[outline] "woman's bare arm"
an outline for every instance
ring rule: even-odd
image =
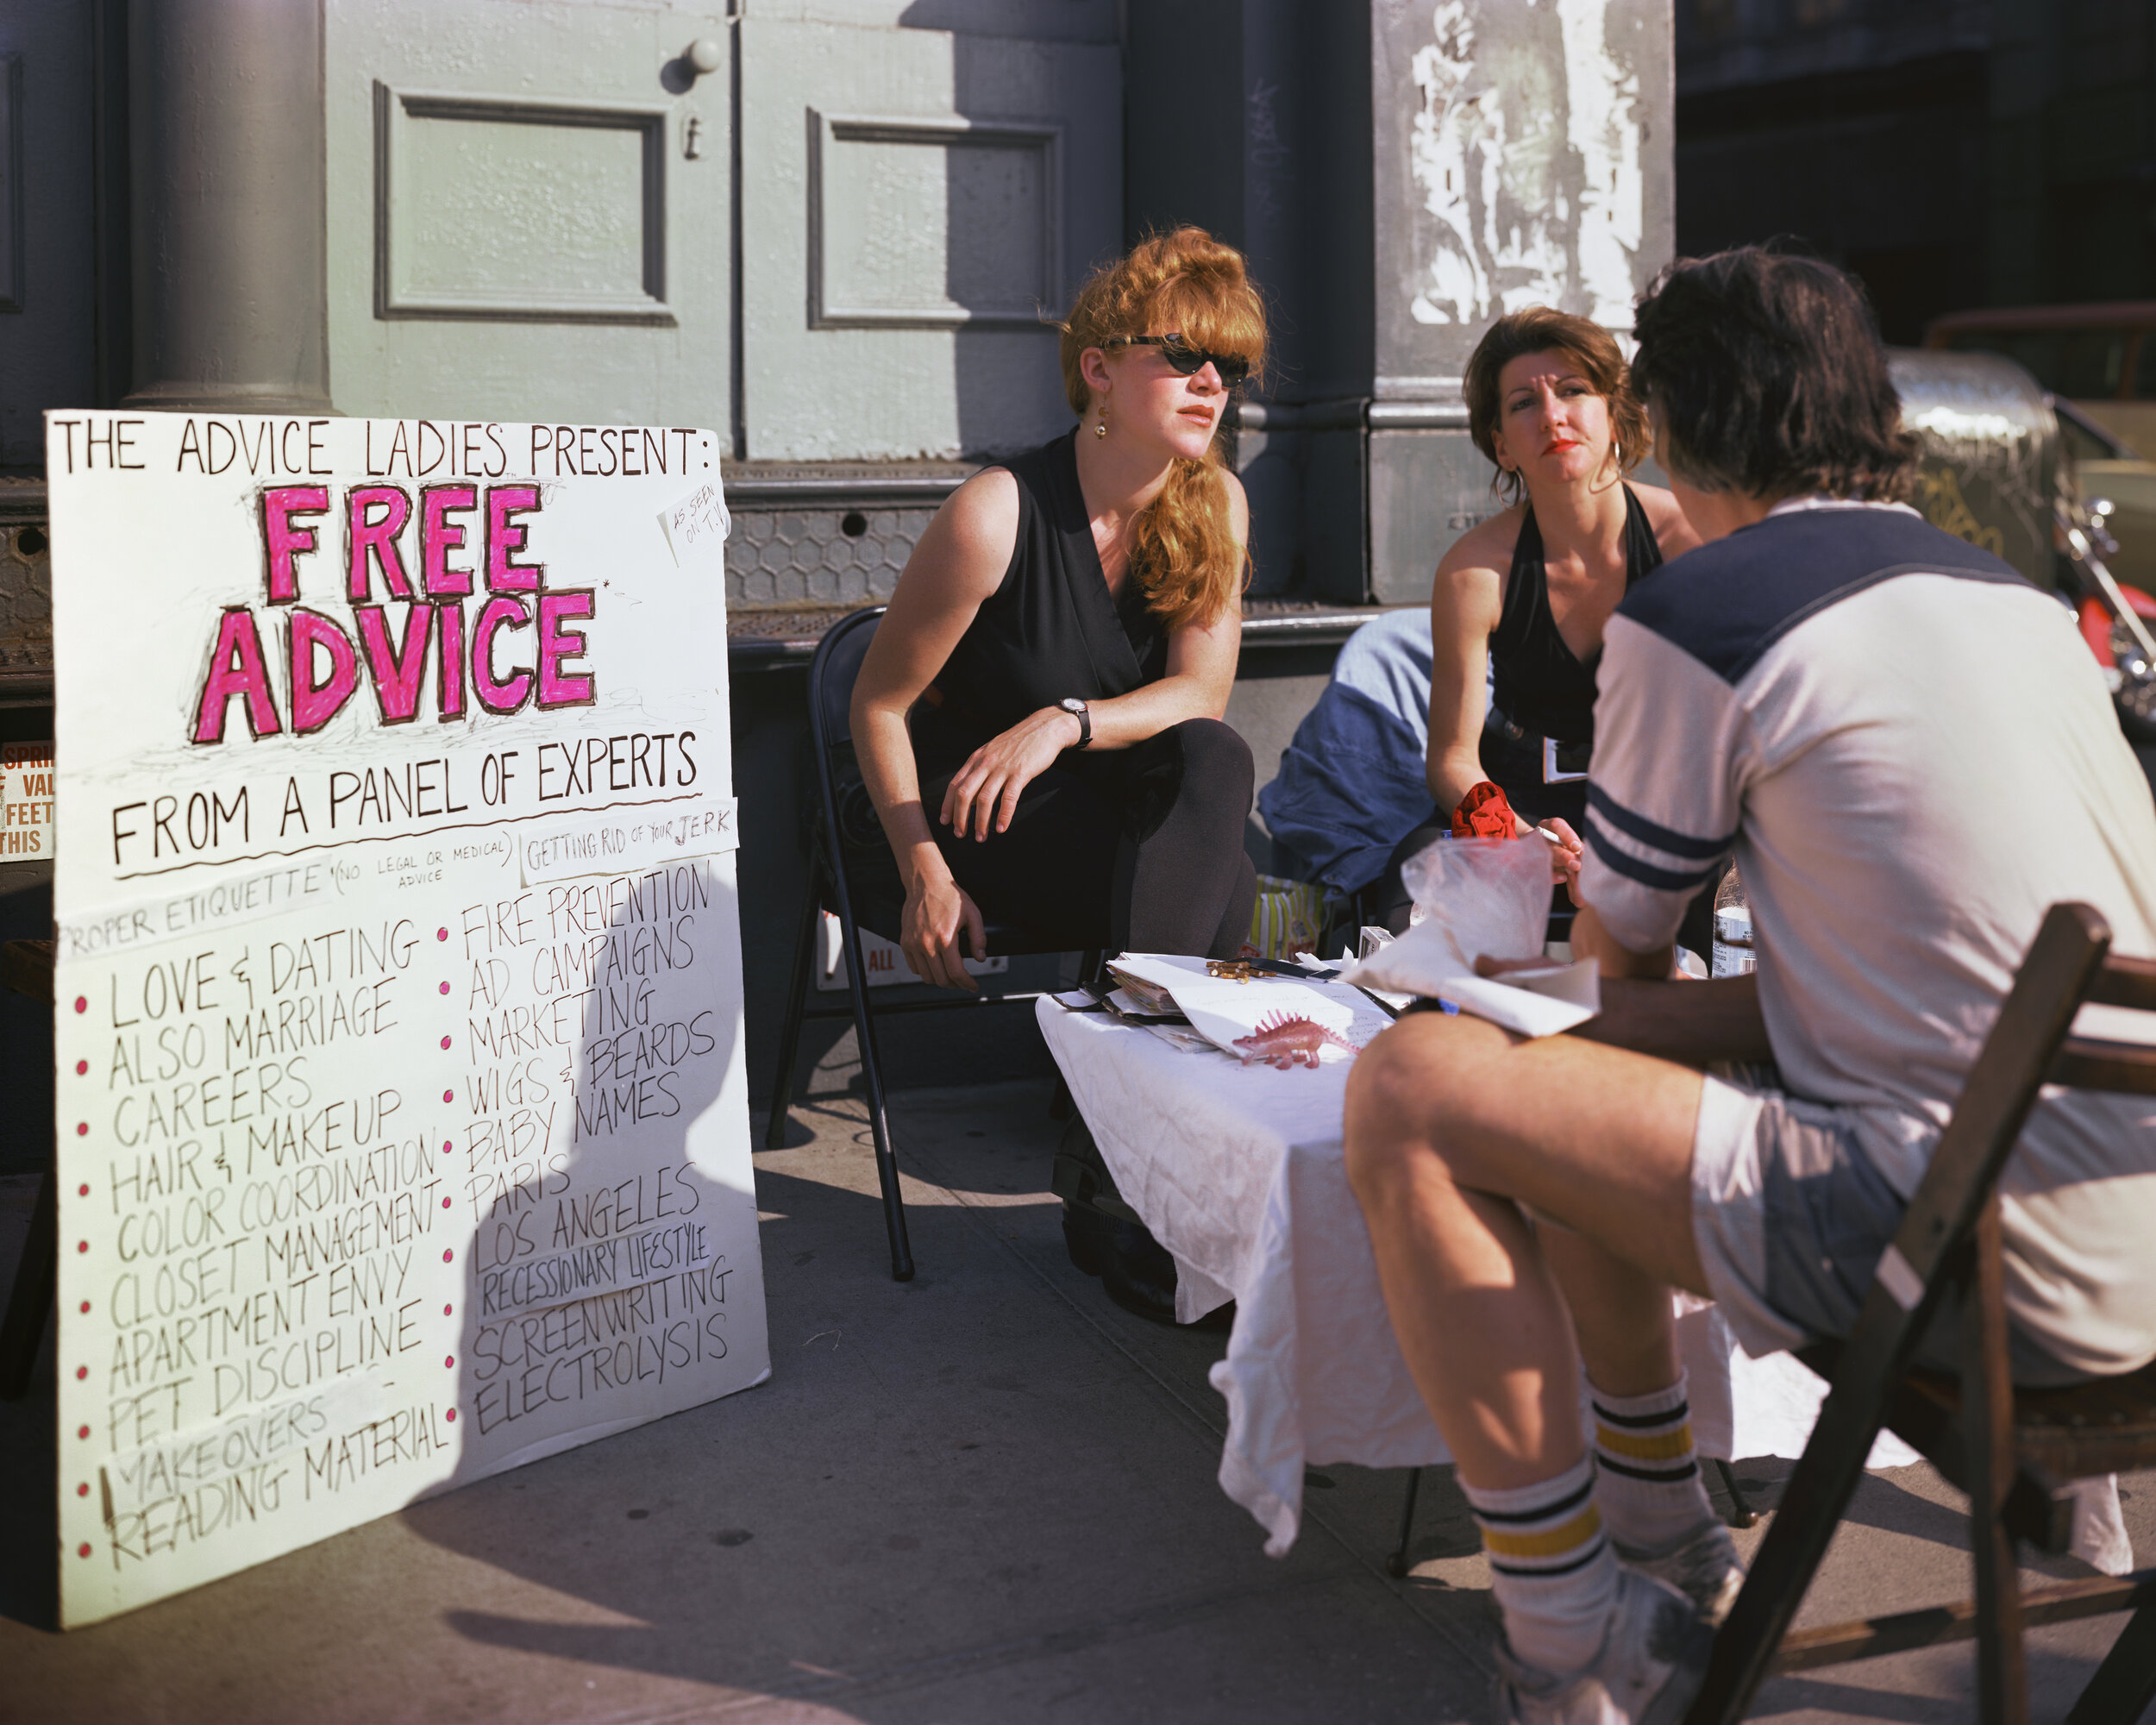
[[[1432,661],[1426,776],[1438,812],[1448,816],[1471,787],[1487,777],[1480,760],[1479,742],[1485,718],[1489,638],[1501,616],[1505,569],[1519,530],[1519,511],[1514,508],[1483,524],[1457,542],[1438,565],[1433,582],[1432,603]]]
[[[1230,604],[1210,619],[1186,624],[1170,635],[1166,675],[1121,697],[1091,703],[1094,749],[1120,749],[1142,742],[1188,718],[1223,717],[1232,687],[1238,657],[1241,615],[1239,604]],[[1248,508],[1244,491],[1235,475],[1225,474],[1237,557],[1241,560],[1248,535]]]
[[[906,716],[1003,579],[1015,548],[1018,520],[1017,480],[1000,467],[974,476],[946,501],[921,537],[907,563],[856,681],[850,711],[854,742],[862,775],[906,886],[908,900],[902,944],[917,971],[935,982],[970,990],[975,986],[960,963],[956,938],[962,925],[975,956],[984,956],[979,911],[958,888],[934,840],[921,795]]]

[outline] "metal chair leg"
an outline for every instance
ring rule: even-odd
[[[818,881],[811,879],[796,943],[794,962],[782,1028],[765,1148],[781,1148],[793,1093],[794,1076],[810,975],[814,961],[820,905]]]
[[[872,1016],[868,1002],[868,984],[858,926],[851,913],[849,896],[842,880],[839,883],[840,916],[849,972],[849,983],[892,1261],[892,1277],[899,1283],[912,1280],[914,1274],[899,1176],[890,1133]]]
[[[3,1320],[0,1320],[0,1399],[18,1400],[26,1393],[47,1323],[55,1301],[57,1257],[57,1178],[49,1168],[41,1177],[29,1230],[17,1267]]]
[[[1386,1565],[1388,1573],[1396,1578],[1405,1578],[1408,1572],[1408,1554],[1423,1470],[1420,1466],[1409,1470],[1400,1528],[1397,1549],[1387,1557]]]
[[[1729,1462],[1715,1458],[1714,1461],[1733,1508],[1726,1523],[1733,1529],[1744,1530],[1758,1525],[1759,1517],[1740,1490]]]

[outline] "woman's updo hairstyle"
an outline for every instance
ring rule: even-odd
[[[1247,358],[1254,382],[1261,374],[1266,344],[1265,309],[1238,253],[1198,228],[1187,226],[1144,239],[1125,257],[1097,270],[1082,286],[1062,329],[1060,362],[1069,405],[1083,419],[1093,402],[1081,367],[1087,348],[1110,349],[1119,338],[1175,332],[1204,351]],[[1238,554],[1232,536],[1220,440],[1217,437],[1202,460],[1175,460],[1163,489],[1131,525],[1131,568],[1150,611],[1169,631],[1191,621],[1207,621],[1238,602],[1248,559]]]
[[[1477,448],[1495,465],[1495,435],[1502,419],[1500,380],[1505,367],[1517,357],[1556,352],[1570,360],[1594,390],[1608,401],[1614,454],[1620,474],[1629,473],[1650,453],[1651,438],[1645,407],[1632,390],[1628,368],[1613,336],[1591,319],[1536,305],[1500,317],[1483,336],[1469,361],[1463,381],[1471,436]],[[1520,474],[1500,467],[1491,488],[1508,503],[1517,502],[1526,488]]]

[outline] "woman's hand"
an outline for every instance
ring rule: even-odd
[[[980,911],[946,869],[918,869],[908,892],[902,919],[900,944],[914,973],[932,984],[977,993],[977,983],[963,966],[962,957],[985,957],[985,929]],[[967,943],[967,953],[962,955],[959,944],[962,931]]]
[[[1081,731],[1076,716],[1057,707],[1037,712],[976,750],[950,781],[938,816],[959,837],[984,841],[991,831],[1007,831],[1025,786],[1051,765],[1062,752],[1077,743]]]
[[[1580,871],[1583,859],[1583,842],[1566,820],[1553,817],[1539,829],[1523,818],[1515,816],[1517,832],[1521,838],[1535,837],[1545,829],[1545,842],[1551,836],[1558,841],[1551,845],[1554,881],[1564,882],[1575,906],[1584,906],[1579,893]]]

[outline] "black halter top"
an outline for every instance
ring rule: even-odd
[[[1169,640],[1135,579],[1126,579],[1120,596],[1110,593],[1102,569],[1077,475],[1074,433],[1000,464],[1018,480],[1019,520],[1012,558],[999,588],[982,605],[935,679],[943,715],[985,737],[1069,696],[1092,700],[1117,697],[1165,675]]]
[[[1500,622],[1489,640],[1496,712],[1527,735],[1553,738],[1568,746],[1591,743],[1600,648],[1583,662],[1572,653],[1557,628],[1550,605],[1544,543],[1532,506],[1522,521],[1510,566]],[[1624,535],[1626,590],[1664,561],[1645,511],[1629,486],[1624,486],[1626,511]]]

